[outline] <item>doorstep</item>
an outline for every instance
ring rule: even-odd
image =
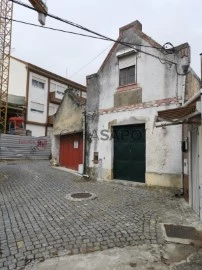
[[[69,173],[74,174],[74,175],[82,177],[84,175],[81,174],[77,171],[63,167],[59,166],[51,166],[52,168],[60,170],[65,171]]]
[[[107,180],[99,178],[96,179],[99,181],[103,181],[109,183],[114,183],[127,186],[136,186],[134,187],[141,186],[146,186],[146,183],[137,182],[133,181],[124,180],[114,179]]]

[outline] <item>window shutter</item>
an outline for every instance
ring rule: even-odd
[[[44,105],[39,103],[33,102],[31,102],[31,110],[33,111],[44,112]]]
[[[123,69],[131,66],[136,65],[136,55],[134,54],[133,54],[119,58],[119,69]]]

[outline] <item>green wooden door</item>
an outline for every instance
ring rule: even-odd
[[[145,158],[145,124],[138,124],[136,125],[132,125],[120,126],[114,127],[113,133],[114,141],[114,178],[117,179],[127,180],[132,181],[145,183],[145,169],[146,165]]]

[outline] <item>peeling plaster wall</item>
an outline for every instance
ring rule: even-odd
[[[58,135],[67,133],[71,133],[77,131],[81,131],[83,128],[83,121],[82,106],[76,104],[68,94],[69,93],[65,93],[62,103],[58,109],[56,116],[54,121],[53,130],[54,135]]]
[[[63,98],[62,102],[57,111],[54,121],[53,127],[52,146],[52,157],[56,159],[59,163],[60,140],[60,136],[69,133],[81,132],[83,129],[83,112],[84,108],[80,105],[75,102],[70,95],[66,92]]]

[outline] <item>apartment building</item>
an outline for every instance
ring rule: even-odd
[[[86,87],[73,81],[67,79],[51,72],[29,63],[13,57],[11,57],[10,66],[8,106],[8,122],[10,117],[17,116],[24,116],[24,121],[25,129],[31,131],[32,136],[49,136],[52,134],[53,116],[56,112],[63,98],[66,89],[70,89],[75,94],[80,97],[86,97]]]

